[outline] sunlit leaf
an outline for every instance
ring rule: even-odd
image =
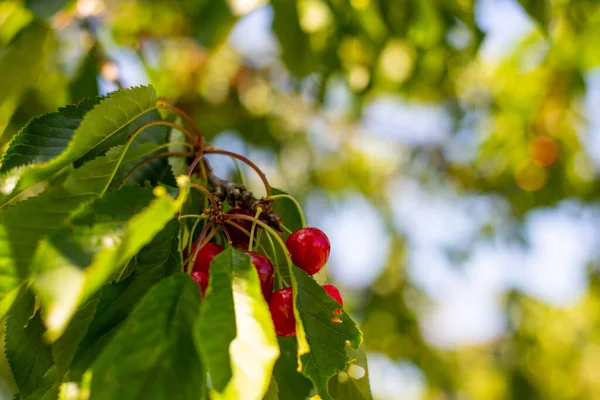
[[[235,249],[229,248],[217,256],[211,264],[211,274],[202,316],[197,325],[197,342],[206,361],[208,371],[212,380],[214,375],[217,379],[217,385],[213,386],[213,397],[222,399],[261,398],[268,390],[272,370],[279,353],[275,332],[268,307],[263,297],[257,273],[248,256]],[[224,308],[220,307],[219,299],[225,300]],[[227,287],[232,287],[231,293]]]
[[[78,380],[110,341],[139,301],[153,285],[173,273],[181,270],[181,257],[178,252],[179,240],[178,242],[179,224],[177,220],[172,220],[135,257],[135,268],[129,277],[119,282],[104,287],[100,294],[95,315],[88,327],[83,338],[75,343],[76,349],[69,375],[69,379]],[[55,344],[64,339],[66,332]]]
[[[84,116],[67,147],[60,155],[40,164],[35,164],[24,167],[17,175],[3,176],[0,180],[0,185],[7,185],[7,179],[16,180],[10,191],[6,190],[2,203],[4,205],[16,196],[36,184],[51,177],[67,166],[103,144],[131,122],[154,107],[156,103],[156,94],[151,85],[118,91],[103,100]]]
[[[69,105],[54,112],[33,119],[20,131],[14,136],[3,156],[0,168],[0,173],[4,174],[14,168],[27,165],[46,162],[57,156],[65,150],[86,113],[90,111],[98,102],[94,99],[88,99],[76,105]]]
[[[47,337],[54,340],[62,333],[77,307],[104,284],[118,268],[121,268],[172,219],[186,197],[188,180],[183,180],[179,196],[173,200],[161,186],[153,190],[130,186],[124,188],[116,192],[111,192],[83,208],[71,219],[71,223],[40,243],[33,259],[32,267],[36,274],[34,281],[35,288],[47,312],[45,322],[48,328]],[[66,286],[58,283],[66,281],[70,284]]]

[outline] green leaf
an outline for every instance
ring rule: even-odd
[[[262,295],[258,275],[248,256],[237,250],[229,248],[217,256],[211,264],[211,277],[201,317],[197,324],[197,341],[213,383],[213,391],[212,396],[216,399],[262,398],[268,389],[274,364],[279,354],[276,337],[268,306]],[[226,302],[222,307],[221,300]]]
[[[368,371],[366,351],[363,344],[356,351],[347,345],[347,354],[356,360],[349,365],[345,372],[341,372],[335,377],[329,380],[328,386],[330,395],[335,399],[356,400],[372,400],[372,396],[370,387]]]
[[[52,348],[53,355],[56,365],[58,374],[62,378],[70,365],[73,356],[81,340],[85,334],[91,322],[94,318],[97,306],[99,302],[99,296],[94,296],[77,311],[63,334],[58,340],[53,343]]]
[[[37,196],[8,207],[0,213],[0,318],[4,315],[12,303],[22,281],[30,275],[32,257],[39,242],[46,236],[62,228],[67,218],[80,204],[93,198],[102,192],[109,182],[111,172],[114,168],[118,160],[118,153],[90,161],[80,168],[71,171],[61,184]]]
[[[42,340],[42,335],[45,330],[37,308],[34,295],[28,290],[23,289],[20,293],[12,308],[7,322],[6,333],[6,355],[22,399],[26,398],[37,390],[42,382],[44,376],[53,365],[53,361],[51,347]]]
[[[278,340],[281,354],[275,365],[274,372],[274,379],[277,380],[280,397],[287,400],[303,400],[308,397],[313,387],[312,382],[307,378],[297,371],[298,364],[297,353],[297,343],[295,337],[279,337]]]
[[[184,12],[191,20],[195,29],[195,35],[198,41],[205,47],[209,49],[215,48],[225,40],[226,40],[230,31],[237,19],[237,17],[233,14],[228,1],[224,0],[201,0],[199,1],[190,1],[184,2]]]
[[[8,47],[0,55],[0,86],[2,90],[2,95],[0,99],[0,133],[4,132],[20,102],[23,95],[27,89],[35,86],[44,70],[45,65],[53,45],[53,32],[46,25],[36,21],[27,26],[16,36]],[[8,135],[0,134],[0,144],[4,143],[10,139]]]
[[[264,397],[263,396],[263,400],[278,400],[279,398],[279,391],[277,383],[274,379],[271,379],[268,390]]]
[[[210,374],[213,390],[222,394],[233,375],[232,365],[229,353],[230,346],[237,334],[232,282],[233,266],[233,251],[228,249],[217,256],[211,263],[209,284],[206,291],[201,314],[196,324],[196,340],[208,373]]]
[[[174,219],[147,245],[135,256],[135,268],[131,275],[122,281],[103,287],[94,317],[81,340],[76,342],[78,346],[74,355],[69,376],[69,380],[79,380],[112,338],[124,321],[148,290],[158,282],[177,271],[181,271],[181,257],[178,251],[179,241],[179,220]],[[65,337],[65,333],[56,343],[60,341]]]
[[[301,355],[302,370],[303,374],[312,380],[323,400],[331,399],[327,389],[328,379],[338,371],[343,371],[353,359],[346,354],[346,342],[349,342],[352,348],[358,348],[362,341],[362,334],[352,319],[334,299],[330,297],[320,285],[299,268],[293,268],[294,276],[297,283],[296,306],[304,327],[305,337],[311,352]],[[335,314],[335,310],[341,310],[341,314]]]
[[[8,192],[1,200],[1,207],[21,193],[38,183],[50,178],[61,170],[85,155],[104,145],[108,140],[141,115],[152,109],[156,103],[156,93],[150,85],[117,91],[104,99],[90,111],[84,117],[74,134],[67,148],[57,156],[46,162],[38,164],[29,165],[18,171],[18,175],[3,176],[0,180],[0,187],[4,188],[3,193]],[[5,188],[14,186],[10,191]],[[16,180],[15,184],[10,180]]]
[[[94,363],[91,387],[91,400],[112,399],[183,399],[202,399],[205,376],[194,342],[193,328],[200,304],[199,286],[186,274],[177,274],[160,282],[149,291],[135,308],[114,337],[110,344]]]
[[[100,61],[98,57],[98,50],[97,46],[93,46],[83,58],[75,76],[70,83],[69,86],[72,101],[77,102],[87,98],[95,98],[99,96],[98,79],[99,72],[98,67]]]
[[[79,126],[85,114],[91,110],[97,102],[89,99],[77,105],[69,105],[54,112],[33,119],[20,131],[13,137],[2,159],[0,170],[2,174],[14,168],[30,164],[43,163],[57,156],[67,148],[76,130]]]
[[[549,30],[549,26],[551,21],[551,7],[550,0],[518,0],[523,8],[529,15],[540,27],[545,34],[547,34]]]
[[[163,187],[158,187],[153,190],[130,186],[115,192],[111,192],[84,207],[71,219],[70,224],[42,241],[38,247],[32,262],[32,268],[35,273],[34,286],[46,310],[45,322],[48,329],[47,336],[48,340],[54,340],[61,335],[78,306],[84,302],[108,280],[117,269],[122,267],[166,225],[180,208],[189,191],[189,178],[181,177],[180,193],[176,199],[172,199]],[[60,282],[69,282],[68,286]]]
[[[310,47],[310,43],[308,35],[302,30],[299,20],[299,15],[296,2],[287,0],[272,0],[271,4],[274,14],[272,28],[279,42],[281,51],[281,57],[287,68],[293,74],[300,77],[305,76],[312,72],[315,64],[314,57]]]
[[[26,0],[25,3],[28,8],[37,15],[43,18],[46,18],[51,16],[62,9],[70,0]]]

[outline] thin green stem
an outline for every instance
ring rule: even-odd
[[[291,277],[293,274],[293,264],[286,246],[282,239],[274,229],[265,223],[253,217],[245,215],[240,214],[236,214],[234,219],[240,219],[247,220],[251,222],[255,222],[256,224],[260,226],[264,229],[272,236],[274,236],[275,240],[279,243],[286,259],[289,270]]]
[[[279,268],[279,266],[276,249],[272,239],[270,235],[266,236],[270,244],[273,256],[274,264],[278,281],[278,288],[280,289],[284,287],[283,285],[287,285],[285,287],[290,286],[287,282],[283,277]]]
[[[209,218],[209,215],[205,214],[187,214],[185,215],[179,216],[179,219],[192,218],[196,218],[200,220]]]
[[[126,143],[113,170],[110,175],[110,178],[100,194],[100,196],[104,195],[108,189],[116,174],[129,148],[134,141],[137,136],[145,129],[149,127],[158,125],[162,125],[171,126],[167,121],[159,120],[151,121],[140,126],[131,134]]]
[[[304,214],[302,209],[298,201],[292,196],[288,194],[276,194],[278,195],[274,195],[267,197],[267,200],[276,200],[282,198],[286,198],[292,201],[295,205],[300,216],[303,229],[305,226],[306,228],[306,223]]]
[[[264,231],[260,230],[259,230],[256,236],[256,239],[255,243],[256,241],[255,247],[259,247],[256,245],[260,244],[260,240],[262,236],[262,232]]]
[[[201,133],[199,129],[192,119],[182,110],[175,106],[167,102],[159,101],[159,104],[157,104],[156,108],[161,109],[167,109],[177,114],[189,124],[197,135],[196,139],[192,134],[193,143],[197,140],[202,137]]]
[[[254,223],[253,221],[250,233],[248,248],[248,252],[252,250],[254,234],[256,225],[255,221]],[[259,217],[262,212],[262,208],[261,207],[257,207],[255,215],[255,219],[259,220],[258,219]]]
[[[197,227],[202,219],[201,220],[200,218],[196,220],[192,226],[190,233],[190,236],[187,245],[187,249],[188,259],[190,254],[191,255],[194,239],[194,234]],[[203,230],[206,226],[206,224],[203,228]]]
[[[281,226],[288,234],[292,234],[293,233],[290,229],[285,226],[286,225],[281,224]]]
[[[214,229],[214,223],[211,221],[204,227],[199,236],[199,244],[192,253],[191,250],[194,241],[193,238],[193,231],[190,235],[188,246],[188,252],[189,256],[184,262],[185,265],[191,265],[188,269],[188,273],[191,273],[191,270],[194,263],[197,255],[200,249],[213,237],[216,232],[216,229]],[[206,234],[210,228],[213,228],[208,236]],[[206,237],[210,238],[204,243]]]
[[[229,247],[233,246],[232,245],[232,240],[228,230],[226,228],[223,223],[223,225],[221,227],[223,232],[225,236]]]
[[[224,223],[232,226],[238,229],[248,236],[250,236],[250,232],[248,231],[240,225],[232,221],[233,217],[232,219],[228,219],[224,221]],[[266,255],[266,251],[262,245],[259,244],[261,243],[257,243],[257,245]]]

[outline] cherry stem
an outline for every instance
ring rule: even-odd
[[[250,236],[250,232],[248,231],[240,225],[232,221],[233,217],[232,219],[227,219],[223,222],[225,223],[232,226],[241,231],[246,235],[249,237]],[[266,254],[267,253],[263,246],[258,243],[257,242],[257,246]]]
[[[260,232],[259,230],[256,236],[256,239],[255,243],[256,241],[255,247],[258,247],[259,243],[260,245],[260,240],[262,236],[262,232],[264,231],[260,230]]]
[[[291,200],[295,205],[300,216],[302,227],[305,228],[306,226],[306,222],[304,214],[302,209],[298,201],[292,196],[288,194],[276,194],[278,195],[273,195],[268,197],[267,199],[270,200],[275,200],[279,199],[284,198]]]
[[[211,221],[204,227],[199,236],[199,244],[196,248],[189,262],[190,267],[187,272],[191,274],[192,268],[198,253],[209,241],[213,238],[217,231],[215,227],[213,222]],[[212,228],[210,233],[207,236],[206,233],[210,228]],[[192,238],[191,236],[191,240],[193,240]]]
[[[152,126],[161,125],[167,125],[167,121],[159,120],[154,120],[156,121],[151,121],[139,126],[133,133],[129,136],[127,141],[111,174],[110,178],[107,183],[100,195],[104,195],[108,189],[125,157],[125,156],[131,145],[137,136],[145,129]]]
[[[163,109],[167,109],[177,114],[191,126],[197,136],[195,139],[192,135],[194,142],[201,140],[202,136],[200,130],[191,118],[182,110],[168,102],[160,101],[159,99],[159,104],[157,104],[156,108]]]
[[[186,136],[192,140],[192,142],[196,142],[196,136],[184,127],[178,124],[168,121],[166,121],[162,120],[163,124],[162,125],[170,127],[181,132]]]
[[[185,215],[179,216],[179,219],[192,218],[196,218],[199,220],[207,219],[210,216],[206,214],[187,214]]]
[[[222,230],[225,236],[228,243],[228,246],[231,247],[232,245],[232,240],[228,230],[227,229],[224,225],[221,225]]]
[[[284,230],[289,234],[290,234],[294,233],[288,228],[284,225],[283,224],[281,225]]]
[[[266,195],[270,196],[272,192],[272,189],[265,175],[259,167],[247,158],[243,156],[236,153],[208,146],[204,150],[204,154],[217,154],[226,155],[237,159],[245,163],[251,167],[258,174],[262,181],[264,185],[266,191]]]
[[[199,162],[202,160],[202,155],[200,154],[198,154],[194,159],[190,165],[188,169],[188,171],[187,175],[190,176],[191,176]]]
[[[123,187],[130,177],[140,168],[145,164],[149,162],[162,157],[177,156],[189,156],[193,153],[172,151],[167,151],[169,152],[164,152],[156,154],[146,158],[134,166],[128,173],[123,180],[119,188]]]
[[[272,239],[270,235],[268,233],[266,236],[270,244],[273,256],[276,273],[278,281],[278,288],[280,289],[284,287],[283,285],[289,286],[289,284],[283,278],[280,270],[279,267],[276,249]]]
[[[276,241],[278,242],[281,247],[285,257],[289,270],[291,276],[293,276],[293,270],[292,268],[293,264],[290,257],[289,253],[285,244],[281,238],[274,229],[265,223],[253,217],[240,214],[236,214],[234,219],[241,219],[250,221],[255,223],[260,226],[267,231],[270,235],[275,237]]]
[[[253,221],[250,233],[250,235],[248,247],[248,251],[251,251],[252,249],[254,235],[255,231],[256,223],[254,222]],[[258,219],[262,211],[262,209],[261,207],[257,207],[255,215],[255,219],[259,220]]]
[[[187,245],[187,252],[189,256],[191,253],[193,242],[194,234],[196,229],[199,224],[203,219],[198,218],[194,223],[190,231],[190,236]]]
[[[191,183],[191,187],[196,189],[204,193],[210,200],[214,211],[218,211],[218,204],[215,198],[210,191],[203,186],[199,184],[195,183]]]

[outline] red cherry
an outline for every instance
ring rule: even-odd
[[[258,273],[261,285],[261,289],[264,297],[267,301],[271,295],[273,290],[274,274],[274,269],[271,262],[269,258],[261,254],[247,250],[246,254],[250,256],[253,264],[255,267]]]
[[[269,301],[269,307],[274,324],[276,333],[279,336],[292,336],[296,334],[295,319],[293,308],[293,297],[292,286],[275,291],[272,295]]]
[[[219,245],[215,243],[209,242],[201,248],[196,256],[192,271],[202,271],[208,273],[209,271],[210,264],[217,255],[223,251],[223,248]],[[199,243],[196,243],[192,248],[192,253],[193,255]]]
[[[279,336],[291,336],[295,335],[295,317],[293,311],[293,291],[292,286],[275,291],[272,295],[269,301],[269,306],[276,333]],[[340,294],[337,288],[333,285],[328,284],[323,286],[326,292],[340,304],[343,306],[343,302]],[[334,317],[332,321],[337,322],[341,322],[340,318]],[[339,315],[341,314],[341,310],[338,309],[333,312]]]
[[[330,284],[327,284],[322,286],[329,295],[336,300],[339,304],[343,306],[343,301],[340,293],[338,289],[334,285]]]
[[[311,276],[320,271],[327,261],[330,251],[330,244],[326,234],[317,228],[308,227],[298,230],[290,235],[286,242],[287,249],[290,253],[293,263],[298,267],[306,272]]]
[[[235,247],[242,248],[247,248],[249,243],[249,235],[237,228],[231,225],[227,225],[227,229],[231,237],[232,243]],[[241,219],[236,219],[235,217],[230,220],[243,228],[249,233],[250,233],[252,226],[252,222],[247,220]],[[250,212],[239,207],[233,207],[226,215],[240,215],[251,216]]]
[[[203,271],[192,271],[191,275],[194,280],[199,284],[201,296],[203,297],[208,286],[209,280],[209,274]]]

